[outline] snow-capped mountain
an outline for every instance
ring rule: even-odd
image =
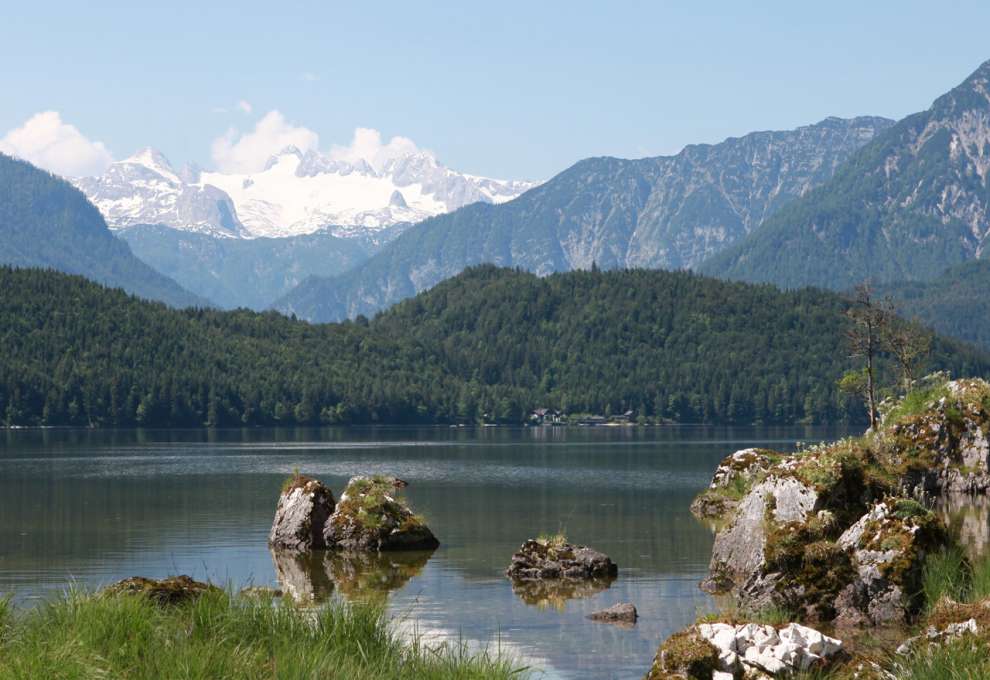
[[[203,172],[190,167],[178,174],[161,153],[148,148],[125,160],[113,163],[104,175],[76,180],[76,184],[102,212],[111,228],[120,229],[139,224],[163,224],[177,229],[226,237],[281,237],[307,234],[329,227],[334,235],[343,237],[369,234],[399,223],[412,223],[479,201],[497,203],[508,201],[537,184],[532,182],[496,180],[459,173],[442,166],[430,153],[419,151],[384,161],[377,168],[367,161],[342,161],[314,151],[302,152],[292,146],[271,158],[261,172],[242,174]]]

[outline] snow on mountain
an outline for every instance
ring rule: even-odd
[[[385,160],[376,167],[366,160],[344,161],[313,151],[302,152],[291,146],[269,160],[262,172],[243,174],[199,171],[193,168],[177,173],[161,153],[148,148],[129,158],[112,164],[104,175],[75,181],[101,211],[112,229],[120,229],[137,224],[163,224],[178,229],[227,237],[285,237],[311,233],[328,227],[334,235],[343,237],[366,235],[400,223],[412,223],[479,201],[498,203],[510,200],[537,184],[524,181],[504,181],[458,173],[441,165],[430,153],[417,150],[406,155]]]
[[[228,195],[214,186],[188,182],[177,174],[168,161],[160,152],[147,148],[128,158],[112,164],[102,176],[76,179],[75,183],[99,209],[112,229],[120,229],[137,224],[160,223],[190,231],[228,237],[239,237],[248,235],[237,218],[235,206]]]

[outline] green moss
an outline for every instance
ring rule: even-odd
[[[658,680],[670,678],[672,674],[681,674],[688,678],[709,680],[718,666],[718,649],[709,642],[703,639],[694,627],[687,630],[676,633],[668,638],[661,646],[650,672],[647,676],[647,680]]]

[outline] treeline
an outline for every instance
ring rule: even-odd
[[[233,426],[360,423],[522,422],[532,408],[551,407],[568,412],[615,414],[631,410],[644,418],[726,423],[863,422],[863,405],[838,391],[836,382],[852,364],[843,348],[845,301],[833,294],[811,290],[783,293],[772,287],[728,283],[691,274],[653,271],[573,272],[545,278],[484,265],[468,271],[376,317],[337,324],[312,325],[272,313],[191,309],[179,311],[103,288],[84,279],[44,270],[0,268],[0,418],[8,425],[145,426]],[[986,355],[949,341],[935,340],[930,366],[960,375],[987,375],[990,364]]]

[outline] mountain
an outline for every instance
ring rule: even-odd
[[[976,260],[952,267],[931,282],[900,282],[877,287],[877,293],[891,298],[900,314],[909,318],[915,318],[944,335],[954,337],[990,351],[990,261]]]
[[[0,154],[0,263],[20,267],[43,267],[80,275],[151,300],[159,300],[178,307],[207,305],[206,301],[190,293],[134,256],[128,246],[111,233],[99,212],[80,191],[67,182],[26,162]]]
[[[399,422],[471,422],[483,418],[519,424],[533,408],[552,407],[571,413],[625,413],[690,422],[862,422],[863,406],[838,392],[836,379],[852,366],[844,347],[847,302],[836,294],[810,289],[793,292],[707,278],[690,273],[643,270],[572,272],[545,277],[486,265],[471,269],[369,321],[313,325],[272,313],[172,310],[51,271],[0,269],[0,417],[13,424],[159,425],[166,426]],[[930,369],[948,369],[956,375],[990,375],[990,355],[936,337]]]
[[[100,210],[114,230],[142,224],[161,224],[180,230],[222,237],[245,238],[295,236],[325,230],[338,237],[369,235],[396,224],[411,223],[479,201],[505,202],[535,185],[531,182],[494,180],[456,172],[441,165],[432,154],[419,150],[379,161],[344,161],[313,151],[302,152],[291,146],[269,160],[263,171],[245,174],[229,174],[188,168],[177,173],[161,153],[148,148],[127,159],[113,163],[102,176],[75,180]]]
[[[161,225],[138,225],[117,231],[117,235],[127,242],[136,256],[196,294],[210,300],[222,308],[244,307],[262,311],[310,275],[328,275],[346,271],[366,260],[398,226],[374,233],[373,238],[360,237],[340,238],[324,230],[294,237],[242,239],[238,238],[220,238],[210,235],[179,230]]]
[[[774,215],[742,242],[705,262],[700,270],[709,274],[748,281],[767,281],[786,286],[815,285],[843,290],[867,278],[877,282],[933,279],[950,266],[986,256],[990,232],[990,60],[957,87],[936,100],[928,110],[907,117],[857,152],[828,182]]]
[[[692,267],[713,253],[738,241],[785,205],[830,178],[839,166],[856,150],[894,123],[882,118],[868,117],[846,120],[830,118],[819,123],[784,132],[758,132],[712,145],[691,145],[675,156],[640,159],[593,158],[582,161],[509,203],[497,205],[475,204],[415,225],[363,265],[336,279],[309,279],[275,305],[309,319],[325,321],[372,313],[429,287],[471,265],[485,262],[522,267],[539,274],[575,269],[631,267],[672,268]]]

